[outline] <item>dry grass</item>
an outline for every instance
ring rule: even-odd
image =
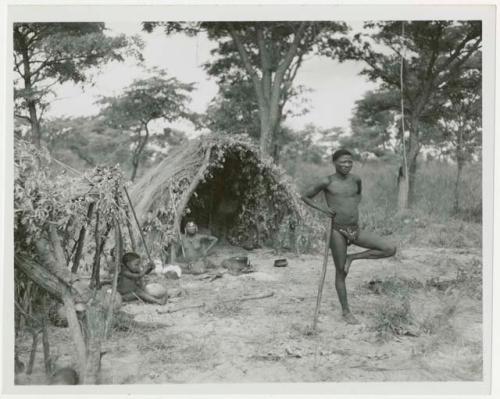
[[[457,340],[458,336],[453,325],[453,321],[458,312],[463,297],[479,305],[482,297],[482,279],[481,268],[476,264],[467,269],[458,268],[455,278],[441,281],[436,278],[430,279],[423,283],[417,280],[395,276],[384,279],[373,279],[362,287],[379,296],[372,315],[374,321],[373,328],[381,339],[387,340],[396,335],[409,335],[422,334],[432,336],[432,341],[426,343],[426,348],[419,351],[421,353],[440,345],[453,343]]]
[[[457,213],[454,209],[456,165],[434,161],[425,163],[421,162],[417,171],[414,202],[411,210],[405,213],[397,213],[397,180],[398,164],[371,160],[363,165],[356,162],[353,172],[361,177],[363,182],[363,199],[360,206],[360,226],[390,238],[402,245],[409,243],[420,245],[439,247],[480,247],[482,240],[481,222],[482,218],[482,199],[481,164],[468,164],[464,169],[459,191],[459,208]],[[295,181],[299,190],[303,190],[314,178],[333,173],[333,167],[327,163],[320,165],[302,163],[296,167]]]

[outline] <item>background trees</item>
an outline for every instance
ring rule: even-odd
[[[417,163],[417,157],[421,148],[422,122],[435,116],[437,98],[444,98],[448,83],[456,80],[481,48],[481,21],[421,21],[401,22],[391,21],[387,22],[369,22],[364,25],[365,32],[355,34],[350,50],[340,53],[341,60],[349,59],[362,60],[367,64],[363,72],[370,80],[381,82],[381,89],[398,90],[404,96],[405,108],[405,123],[409,131],[409,138],[407,143],[409,184],[399,186],[408,190],[407,201],[400,205],[403,209],[408,207],[413,196],[414,180]],[[337,56],[339,53],[332,53],[335,43],[327,41],[321,43],[323,54]],[[404,67],[403,90],[400,81],[400,64],[402,58]],[[406,172],[402,178],[406,179]]]
[[[276,137],[283,115],[283,109],[292,94],[293,83],[298,71],[302,64],[305,56],[315,50],[315,45],[326,36],[332,48],[330,55],[334,56],[349,43],[343,34],[347,31],[347,24],[336,22],[211,22],[193,23],[147,22],[143,24],[145,30],[150,32],[158,27],[162,27],[167,34],[180,31],[193,35],[203,31],[207,33],[209,39],[216,41],[218,45],[212,52],[213,60],[208,61],[205,65],[208,74],[215,77],[220,85],[233,84],[242,78],[252,85],[255,100],[258,106],[259,126],[259,140],[261,156],[267,156],[277,153],[276,144]]]
[[[105,27],[103,23],[15,23],[14,28],[14,70],[19,78],[15,86],[15,116],[29,122],[31,126],[31,142],[40,148],[41,140],[41,121],[49,103],[47,99],[53,86],[68,81],[83,82],[89,78],[88,73],[92,67],[97,67],[113,60],[122,61],[125,53],[139,55],[138,49],[142,46],[138,38],[128,38],[124,35],[110,37],[105,35]]]
[[[154,75],[148,78],[135,80],[132,84],[127,87],[121,95],[114,97],[104,97],[99,101],[104,107],[102,115],[110,126],[120,130],[132,133],[133,139],[131,180],[135,179],[141,158],[151,135],[150,126],[153,121],[162,119],[168,122],[181,118],[193,119],[193,114],[188,110],[187,105],[190,99],[189,94],[193,89],[193,84],[182,83],[175,78],[168,77],[164,70],[153,70]]]
[[[441,140],[445,149],[445,153],[451,156],[456,163],[457,169],[455,184],[454,207],[455,212],[458,212],[460,205],[459,187],[463,169],[466,163],[481,157],[482,132],[482,105],[481,90],[482,92],[480,57],[477,57],[458,79],[448,82],[447,89],[448,96],[443,101],[442,111],[438,123],[440,129],[442,133]]]

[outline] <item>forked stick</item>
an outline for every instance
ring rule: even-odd
[[[325,250],[324,254],[322,270],[320,279],[319,284],[316,306],[314,314],[314,318],[312,327],[312,331],[315,333],[318,320],[321,300],[322,298],[322,293],[326,275],[327,266],[330,247],[331,233],[333,226],[333,218],[331,218],[326,235]]]

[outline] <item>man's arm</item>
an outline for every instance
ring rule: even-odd
[[[144,276],[144,274],[132,272],[128,270],[124,269],[120,271],[123,276],[133,280],[137,280]]]
[[[140,272],[136,273],[124,268],[121,272],[122,275],[130,279],[137,280],[143,277],[151,272],[154,268],[154,264],[150,263],[149,262],[146,268],[146,269]]]
[[[208,235],[202,235],[201,239],[209,242],[209,244],[205,250],[202,252],[204,252],[203,255],[207,255],[208,253],[214,245],[218,242],[218,238],[214,236]]]
[[[313,199],[318,193],[324,190],[328,186],[330,182],[329,178],[326,178],[306,189],[301,198],[306,204],[324,213],[330,217],[335,217],[336,213],[334,209],[331,209],[318,205]]]

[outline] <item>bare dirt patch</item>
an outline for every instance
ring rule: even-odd
[[[235,382],[408,381],[482,380],[481,255],[480,250],[409,248],[400,251],[394,259],[354,262],[348,280],[349,298],[353,312],[363,323],[358,326],[346,325],[342,320],[333,282],[333,263],[330,259],[317,335],[306,335],[312,323],[322,256],[285,254],[290,266],[282,268],[273,267],[274,253],[268,250],[249,251],[248,255],[257,272],[239,276],[227,274],[210,282],[202,276],[184,275],[179,281],[168,281],[170,289],[181,289],[182,295],[163,306],[134,303],[126,304],[123,309],[139,321],[164,323],[168,327],[160,329],[135,328],[129,331],[115,331],[107,346],[108,353],[102,359],[101,384]],[[73,351],[67,329],[52,327],[50,333],[52,349],[60,366],[70,364]],[[31,376],[19,375],[17,384],[43,384],[43,353],[38,353],[34,372]],[[226,300],[269,294],[274,293],[268,298],[243,302]],[[29,339],[19,341],[21,353],[29,351]],[[232,254],[235,249],[223,249],[217,254],[221,259]],[[195,305],[204,305],[169,313],[164,311]]]

